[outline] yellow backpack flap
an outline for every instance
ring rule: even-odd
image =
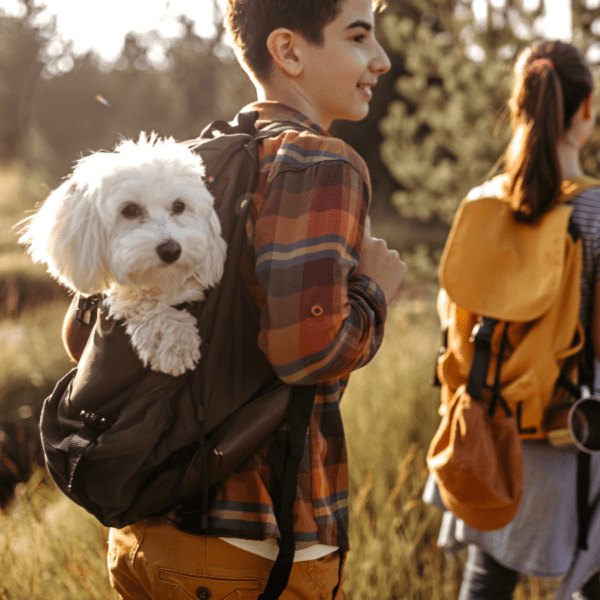
[[[442,386],[442,407],[468,379],[474,352],[473,331],[482,316],[500,321],[494,330],[486,386],[491,387],[495,378],[497,358],[506,325],[506,343],[500,373],[500,394],[517,417],[521,437],[529,440],[547,437],[544,416],[555,395],[556,382],[566,358],[578,352],[583,344],[583,334],[579,321],[581,261],[581,242],[573,240],[568,231],[572,208],[564,203],[590,187],[600,186],[600,181],[585,177],[563,181],[561,203],[532,225],[517,221],[505,196],[506,176],[500,176],[473,191],[461,204],[447,241],[440,265],[440,283],[448,298],[444,308],[448,325],[448,344],[438,366],[438,376]]]

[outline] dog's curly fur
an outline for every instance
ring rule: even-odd
[[[176,376],[193,367],[200,357],[200,341],[193,316],[173,306],[203,299],[205,290],[217,284],[223,273],[226,249],[212,197],[204,183],[204,167],[200,158],[184,145],[170,138],[162,139],[142,133],[138,141],[125,140],[116,147],[114,152],[98,152],[80,160],[67,180],[48,196],[37,212],[22,223],[20,243],[26,245],[33,261],[45,263],[51,275],[74,292],[84,295],[101,293],[105,295],[104,305],[114,318],[126,320],[126,329],[141,360],[153,369]]]

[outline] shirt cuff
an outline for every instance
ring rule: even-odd
[[[373,279],[366,275],[360,275],[350,280],[349,285],[350,287],[357,288],[364,292],[368,296],[372,297],[375,302],[381,306],[385,315],[387,311],[387,302],[383,290]]]

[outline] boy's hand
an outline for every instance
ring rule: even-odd
[[[396,301],[407,272],[407,267],[400,259],[398,251],[389,249],[385,240],[371,237],[370,224],[370,219],[367,215],[365,224],[363,244],[360,263],[356,273],[366,275],[371,278],[380,286],[384,293],[387,305],[391,305]]]

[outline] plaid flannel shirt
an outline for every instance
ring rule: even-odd
[[[299,113],[275,102],[260,102],[244,110],[259,110],[258,128],[281,120],[302,131],[291,130],[259,143],[259,178],[247,227],[249,251],[242,268],[244,279],[261,311],[261,331],[258,343],[281,379],[292,384],[319,384],[299,473],[297,494],[294,510],[294,529],[297,548],[318,543],[348,548],[349,483],[346,448],[339,403],[351,371],[367,364],[381,345],[386,309],[383,293],[374,280],[356,274],[370,195],[370,183],[366,165],[356,152]],[[211,501],[209,528],[216,535],[260,540],[279,537],[274,506],[278,505],[286,453],[286,426],[275,432],[264,447],[216,487],[215,496]]]

